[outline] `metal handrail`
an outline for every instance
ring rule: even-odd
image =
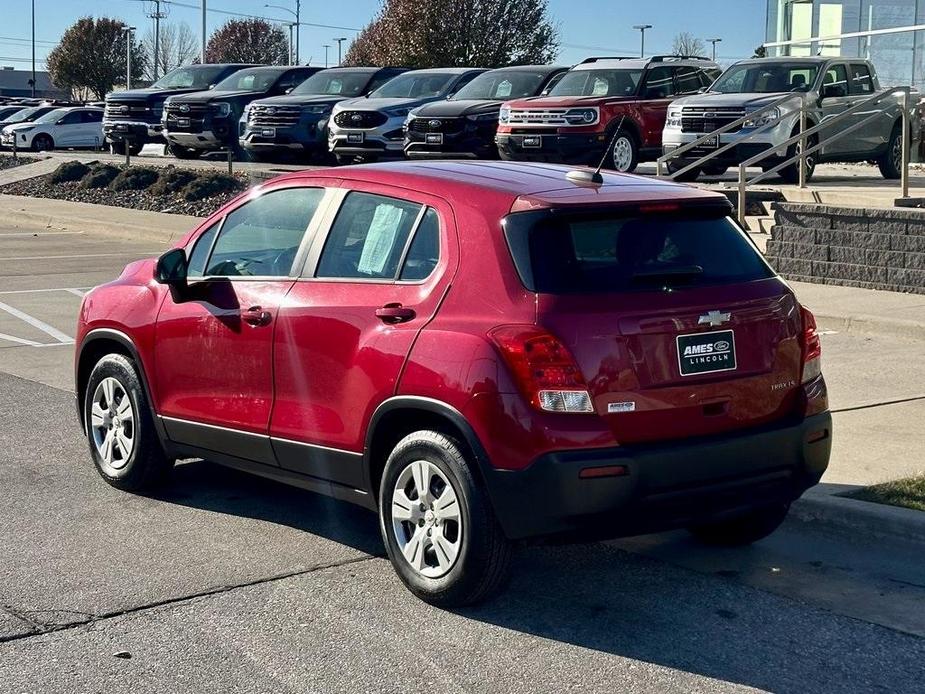
[[[756,110],[747,112],[744,116],[677,148],[670,151],[657,159],[657,176],[662,177],[662,165],[667,164],[668,160],[675,158],[693,149],[707,141],[742,125],[747,121],[752,120],[779,107],[783,103],[795,99],[800,99],[802,108],[805,103],[805,94],[788,94]],[[743,143],[747,142],[761,134],[774,125],[773,121],[756,129],[752,132],[711,152],[683,168],[670,174],[672,179],[692,169],[699,167],[705,162]]]
[[[807,138],[853,115],[866,106],[877,103],[889,96],[899,93],[903,94],[902,115],[903,156],[901,177],[902,197],[908,197],[908,170],[910,146],[909,115],[910,87],[897,87],[883,90],[808,129],[805,128],[805,100],[801,117],[801,128],[798,134],[771,148],[759,153],[743,162],[739,166],[738,197],[738,218],[741,225],[745,227],[745,202],[747,186],[762,180],[799,161],[800,171],[800,188],[805,187],[806,159],[809,155],[857,130],[885,114],[882,110],[870,114],[860,121],[807,149],[805,145]],[[746,169],[798,142],[802,143],[799,151],[793,156],[747,181]]]

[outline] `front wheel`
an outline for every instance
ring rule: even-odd
[[[40,134],[35,136],[32,142],[32,150],[38,152],[54,150],[54,141],[48,134]]]
[[[770,506],[755,510],[743,515],[721,522],[691,527],[689,531],[695,538],[706,544],[720,546],[741,546],[751,544],[773,533],[783,522],[789,510],[789,503]]]
[[[126,491],[141,492],[155,487],[162,482],[175,462],[166,456],[158,439],[151,410],[135,366],[129,359],[120,354],[109,354],[100,359],[91,372],[84,397],[84,419],[91,456],[100,475],[112,486]]]
[[[187,160],[190,159],[198,159],[202,154],[201,150],[186,147],[176,144],[171,143],[167,145],[168,151],[174,158]]]
[[[781,170],[778,175],[785,183],[792,184],[799,184],[799,160]],[[817,155],[813,154],[806,157],[805,161],[806,173],[805,179],[808,183],[813,176],[816,166]],[[801,150],[801,146],[799,142],[787,149],[787,159],[791,158],[797,155]],[[807,139],[807,150],[813,147],[819,142],[815,136],[812,136]],[[797,135],[799,131],[794,131],[791,135]]]
[[[901,179],[902,173],[903,143],[901,124],[896,124],[892,130],[887,149],[884,153],[877,161],[878,167],[884,179],[891,180]]]
[[[634,171],[638,164],[638,146],[635,139],[632,134],[624,130],[620,130],[614,138],[610,153],[611,164],[614,170],[623,173],[630,173]]]
[[[507,577],[510,563],[510,544],[502,532],[485,493],[473,475],[471,464],[461,444],[453,438],[435,431],[418,431],[403,438],[394,448],[385,465],[379,492],[380,526],[385,546],[396,573],[411,592],[424,601],[437,606],[450,607],[472,604],[483,600],[499,590]]]

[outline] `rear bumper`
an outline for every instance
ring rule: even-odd
[[[755,508],[793,500],[819,481],[828,464],[832,434],[831,416],[827,412],[801,420],[745,432],[670,443],[550,453],[541,457],[523,471],[485,470],[486,481],[496,513],[507,536],[514,539],[580,532],[596,538],[626,536],[680,528],[736,515]],[[624,476],[581,479],[578,473],[587,467],[624,466],[627,472]]]

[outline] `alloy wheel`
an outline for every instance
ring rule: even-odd
[[[613,147],[612,157],[615,170],[622,172],[628,171],[632,165],[633,157],[633,146],[627,135],[621,135],[616,140]]]
[[[424,577],[438,578],[447,574],[454,566],[461,550],[464,529],[458,494],[445,474],[435,465],[425,460],[417,460],[408,464],[398,476],[393,490],[391,507],[392,531],[400,551],[412,568]]]
[[[111,376],[102,380],[96,388],[91,401],[90,426],[93,442],[103,467],[108,474],[117,475],[127,464],[135,445],[136,425],[135,413],[128,393],[119,381]]]

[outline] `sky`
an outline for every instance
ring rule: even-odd
[[[649,3],[636,0],[549,0],[550,15],[559,28],[561,44],[560,64],[572,64],[590,55],[635,54],[639,49],[639,33],[631,27],[638,24],[654,25],[646,34],[646,53],[669,53],[676,33],[687,31],[701,38],[724,38],[717,48],[718,59],[725,62],[749,56],[764,39],[766,0],[659,0]],[[44,68],[43,60],[67,27],[82,16],[108,16],[122,19],[139,28],[140,37],[153,21],[145,16],[153,4],[148,0],[34,0],[36,9],[36,47],[37,69]],[[336,63],[336,37],[351,37],[371,19],[380,5],[380,0],[302,0],[302,21],[336,28],[302,26],[300,48],[302,61],[323,66],[325,58],[324,44],[331,44],[328,59],[332,65]],[[31,53],[31,6],[29,0],[9,0],[4,2],[3,21],[0,27],[0,65],[29,69]],[[288,18],[286,12],[264,6],[270,4],[294,8],[296,0],[207,0],[209,32],[232,16],[222,12],[237,12],[281,20]],[[170,12],[166,22],[187,22],[198,36],[200,23],[199,0],[173,0],[162,4],[162,11]]]

